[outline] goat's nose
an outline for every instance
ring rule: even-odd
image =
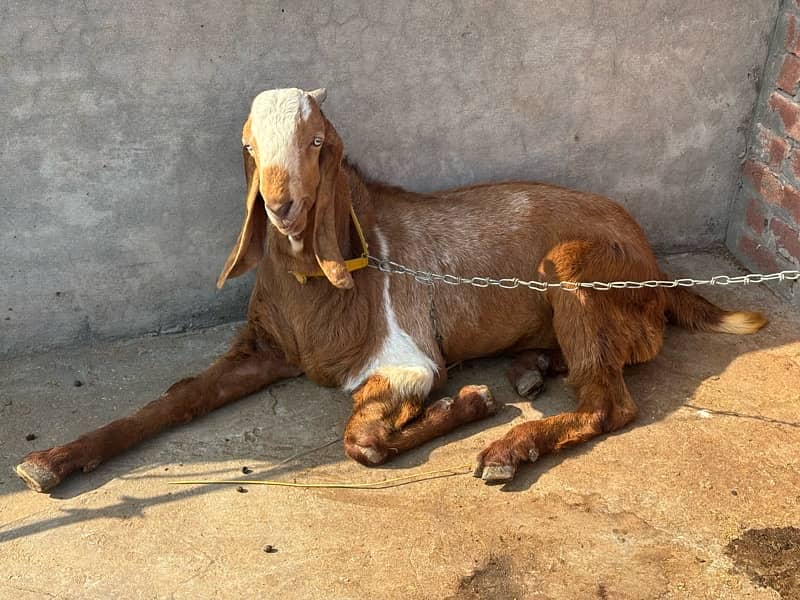
[[[289,201],[284,203],[278,207],[273,211],[279,218],[284,219],[288,216],[291,210],[293,205],[293,201]]]

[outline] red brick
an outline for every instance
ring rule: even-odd
[[[785,97],[777,92],[773,92],[769,99],[769,105],[771,109],[778,112],[783,123],[785,131],[790,136],[795,139],[800,139],[800,105]]]
[[[759,139],[762,151],[762,155],[764,159],[773,170],[780,171],[782,163],[789,151],[789,143],[784,138],[780,137],[771,130],[758,123],[759,135]]]
[[[791,14],[787,16],[786,38],[785,42],[786,50],[794,54],[800,53],[800,32],[795,15]]]
[[[766,220],[762,209],[763,204],[759,199],[751,198],[747,205],[745,213],[746,221],[751,230],[760,236],[763,235],[766,224]]]
[[[792,149],[790,153],[790,164],[793,175],[794,173],[795,178],[800,179],[800,146],[796,149]]]
[[[800,58],[792,54],[786,54],[784,60],[777,78],[777,83],[778,87],[794,95],[795,91],[800,80]]]
[[[786,185],[784,188],[784,195],[782,201],[782,206],[792,217],[795,224],[800,225],[800,191],[790,186]]]
[[[770,229],[775,237],[775,241],[778,252],[796,263],[800,263],[800,233],[782,220],[778,218],[773,218],[770,222]]]
[[[743,168],[743,175],[752,180],[755,191],[766,201],[779,207],[782,203],[784,194],[783,185],[778,177],[768,169],[767,165],[751,160],[747,160]]]
[[[772,272],[780,270],[777,260],[772,251],[758,241],[743,233],[739,236],[738,247],[743,254],[748,258],[750,263],[753,264],[764,272]]]

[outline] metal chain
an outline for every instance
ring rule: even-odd
[[[613,289],[626,289],[691,287],[702,285],[723,285],[761,283],[771,281],[795,281],[800,279],[800,270],[788,270],[765,275],[759,274],[750,274],[739,276],[718,275],[707,279],[698,279],[684,278],[673,280],[625,281],[603,282],[571,282],[567,281],[555,282],[529,281],[517,278],[465,277],[447,274],[443,274],[413,269],[391,260],[378,258],[370,255],[368,266],[387,273],[411,276],[419,283],[430,285],[439,282],[451,285],[467,285],[483,288],[494,286],[506,289],[513,289],[522,287],[541,292],[554,288],[573,292],[583,288],[605,291]]]

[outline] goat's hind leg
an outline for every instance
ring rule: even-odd
[[[344,440],[345,450],[348,456],[367,466],[384,463],[391,456],[414,448],[436,437],[446,434],[461,425],[495,414],[497,406],[487,386],[464,386],[454,398],[447,397],[439,399],[423,410],[423,404],[431,385],[410,386],[401,384],[399,378],[378,373],[369,378],[354,394],[354,411],[345,428]]]
[[[228,403],[253,393],[277,380],[300,375],[300,370],[286,362],[281,353],[247,327],[239,334],[228,352],[200,374],[177,382],[158,398],[132,414],[83,435],[69,443],[46,450],[33,452],[27,455],[15,470],[31,489],[41,492],[51,489],[76,470],[91,471],[105,461],[168,427],[188,422]]]
[[[601,434],[619,429],[634,419],[636,415],[636,408],[623,381],[621,369],[609,370],[594,372],[584,384],[578,386],[579,405],[575,411],[523,423],[514,427],[502,438],[494,442],[479,454],[474,474],[489,483],[502,483],[513,478],[519,464],[526,461],[533,462],[540,456],[573,445],[585,442]]]
[[[627,298],[599,295],[607,292],[558,292],[554,298],[554,328],[570,373],[568,380],[576,389],[579,405],[575,411],[521,424],[513,428],[502,438],[493,443],[478,456],[475,474],[488,482],[503,482],[512,479],[518,466],[523,461],[533,462],[540,456],[624,427],[635,418],[638,410],[623,380],[623,365],[652,359],[660,349],[663,331],[663,324],[657,297],[647,298],[648,290]]]

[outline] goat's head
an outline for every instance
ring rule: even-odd
[[[280,235],[287,236],[293,253],[300,254],[308,237],[307,226],[313,219],[312,243],[316,260],[331,283],[337,287],[350,288],[353,283],[340,252],[336,235],[334,195],[343,152],[341,139],[319,108],[326,96],[324,88],[308,92],[293,88],[265,91],[256,96],[242,131],[243,153],[247,183],[246,216],[238,239],[217,282],[221,288],[227,278],[242,274],[256,266],[261,259],[269,220]]]

